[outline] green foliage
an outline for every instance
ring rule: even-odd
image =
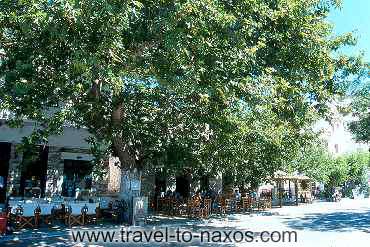
[[[328,173],[328,180],[325,187],[330,188],[339,187],[343,186],[346,181],[348,180],[349,176],[349,164],[346,158],[347,157],[339,157],[334,159],[329,168]]]
[[[370,96],[369,92],[370,88],[370,84],[368,82],[358,88],[360,90],[355,91],[352,97],[351,107],[354,114],[355,120],[350,123],[349,128],[354,135],[354,136],[357,141],[364,142],[368,143],[370,139],[370,116],[369,112],[370,102]]]
[[[336,166],[333,158],[328,152],[326,147],[324,143],[314,138],[313,141],[308,142],[307,145],[300,149],[300,151],[296,158],[292,161],[290,171],[298,171],[304,173],[308,176],[316,181],[321,182],[327,183],[329,181],[329,177],[332,169]]]
[[[302,149],[299,158],[294,161],[293,169],[297,169],[312,178],[316,181],[324,183],[328,193],[335,187],[343,187],[344,185],[346,195],[351,195],[351,190],[357,187],[365,188],[367,186],[366,173],[369,167],[370,156],[368,152],[358,152],[335,157],[328,153],[327,150],[323,144],[317,144],[311,143],[311,145],[307,145],[305,149]]]
[[[360,153],[356,153],[346,156],[346,161],[349,167],[348,177],[348,181],[349,181],[355,185],[360,185],[368,181],[364,181],[365,177],[366,178],[365,174],[370,165],[369,160],[370,162],[370,156],[368,152],[358,152]]]
[[[296,0],[253,1],[225,0],[159,1],[145,0],[137,1],[115,0],[59,0],[15,1],[5,0],[0,3],[0,51],[4,54],[0,68],[0,77],[5,79],[0,83],[0,108],[7,108],[15,113],[15,120],[27,118],[41,123],[35,142],[46,143],[48,135],[61,133],[63,123],[88,129],[93,136],[92,142],[97,158],[111,153],[119,157],[124,168],[142,168],[149,164],[164,162],[169,169],[182,169],[186,166],[211,173],[225,172],[241,183],[256,181],[287,165],[311,137],[309,127],[316,118],[325,114],[327,103],[334,95],[343,93],[352,74],[356,74],[363,64],[359,59],[333,55],[342,45],[353,45],[354,39],[350,33],[337,38],[332,36],[332,26],[325,20],[330,8],[338,5],[338,1]]]
[[[365,152],[361,153],[357,153],[350,155],[346,156],[348,166],[349,166],[348,178],[346,182],[345,191],[346,194],[352,196],[352,189],[356,188],[360,188],[360,192],[364,192],[367,196],[368,194],[368,188],[367,173],[369,169],[370,165],[370,157],[368,152]]]

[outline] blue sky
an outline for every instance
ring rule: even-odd
[[[353,31],[358,40],[357,46],[350,48],[344,48],[343,52],[347,54],[358,54],[362,51],[366,52],[365,53],[365,60],[370,62],[370,0],[343,0],[343,4],[341,9],[333,10],[329,17],[329,21],[334,24],[334,34],[340,34]]]

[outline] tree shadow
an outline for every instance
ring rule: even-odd
[[[68,237],[56,237],[58,238],[48,237],[50,238],[24,239],[16,240],[12,240],[1,243],[1,246],[5,246],[3,247],[10,246],[15,246],[20,247],[24,246],[25,247],[48,246],[52,247],[69,246],[75,246],[75,244],[70,241]]]
[[[302,230],[325,231],[337,231],[341,232],[362,231],[369,232],[370,224],[370,211],[361,212],[345,211],[339,211],[341,212],[323,213],[309,214],[303,217],[285,220],[287,221],[283,222],[293,229]]]

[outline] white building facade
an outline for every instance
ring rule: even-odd
[[[318,121],[314,129],[321,132],[322,139],[326,141],[328,150],[332,155],[337,156],[357,152],[368,151],[369,147],[367,144],[361,143],[355,141],[351,132],[347,126],[354,120],[353,114],[341,114],[338,109],[340,107],[346,103],[334,103],[330,105],[331,113],[332,117],[330,121],[322,120]]]

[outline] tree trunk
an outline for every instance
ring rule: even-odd
[[[133,223],[133,198],[140,196],[141,186],[141,170],[138,169],[137,164],[137,158],[130,148],[128,144],[123,140],[121,136],[117,135],[112,138],[112,143],[116,153],[120,161],[121,176],[120,197],[126,202],[127,208],[128,217],[126,217],[126,221],[131,224]],[[124,119],[124,113],[122,104],[119,104],[112,113],[112,124],[115,126],[119,126]]]
[[[140,196],[141,186],[141,172],[136,169],[132,170],[127,170],[121,169],[121,176],[120,197],[126,202],[127,206],[127,218],[124,220],[128,221],[128,223],[132,224],[133,222],[133,199],[134,197],[138,197]]]
[[[125,214],[124,220],[130,224],[134,223],[133,222],[133,197],[140,197],[141,185],[141,170],[138,169],[136,165],[136,159],[130,153],[128,147],[121,139],[115,138],[113,142],[114,147],[117,155],[120,161],[121,176],[120,193],[119,191],[120,198],[124,200],[127,206],[127,210]]]

